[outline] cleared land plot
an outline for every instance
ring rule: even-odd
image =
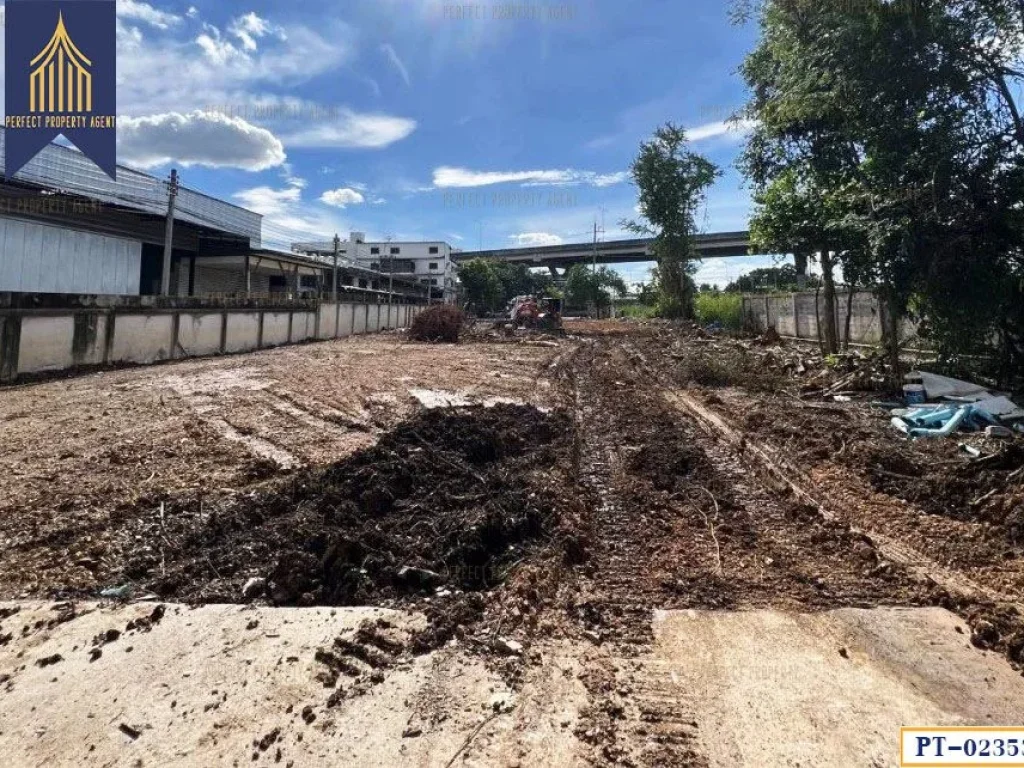
[[[0,453],[3,466],[34,474],[24,485],[8,471],[4,481],[2,593],[61,600],[0,605],[0,683],[1,745],[27,763],[92,760],[60,746],[95,747],[96,763],[211,762],[314,763],[461,765],[784,766],[824,757],[833,766],[895,765],[900,724],[1017,724],[1024,709],[1024,628],[1019,611],[1022,554],[1013,516],[1022,482],[1015,445],[976,465],[947,444],[908,445],[886,428],[886,417],[857,404],[822,403],[754,351],[665,324],[585,323],[564,340],[487,338],[451,346],[410,345],[393,335],[105,374],[0,392],[0,412],[17,435]],[[122,583],[162,600],[119,607],[94,603],[98,588]],[[365,747],[346,738],[371,731]]]

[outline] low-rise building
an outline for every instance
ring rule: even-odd
[[[452,254],[460,252],[444,241],[366,241],[364,232],[352,232],[348,240],[340,243],[339,252],[340,258],[356,263],[374,272],[382,273],[385,277],[393,275],[396,280],[413,280],[429,290],[431,300],[437,302],[454,303],[456,299],[456,269]],[[322,259],[332,259],[335,247],[334,242],[293,243],[293,251]]]

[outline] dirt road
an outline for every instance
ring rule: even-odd
[[[225,764],[247,762],[451,765],[896,765],[899,725],[1021,725],[1024,705],[1021,542],[1013,520],[1023,485],[1016,446],[979,470],[950,448],[902,444],[869,409],[802,400],[793,382],[755,366],[709,375],[718,343],[661,325],[590,324],[558,345],[474,340],[452,347],[411,346],[394,337],[367,338],[54,382],[0,392],[0,419],[11,434],[2,449],[0,589],[7,598],[59,599],[60,603],[7,603],[0,615],[0,748],[24,764]],[[123,585],[140,604],[95,603],[99,588]],[[945,463],[938,506],[926,491],[927,471],[937,461]],[[176,602],[256,604],[183,608]]]

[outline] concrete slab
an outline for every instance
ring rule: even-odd
[[[400,632],[422,626],[422,616],[380,609],[275,609],[234,606],[168,606],[164,618],[147,631],[126,631],[129,622],[152,613],[154,603],[117,607],[79,604],[73,617],[59,603],[2,604],[0,611],[0,763],[19,766],[260,765],[446,766],[455,755],[461,766],[569,766],[586,764],[588,746],[573,735],[591,702],[582,681],[603,650],[566,641],[539,642],[532,648],[542,662],[528,666],[522,689],[514,694],[479,658],[454,645],[422,657],[396,657],[378,685],[328,708],[329,689],[317,680],[316,650],[355,630],[363,620],[384,617]],[[662,711],[697,725],[698,749],[713,766],[895,766],[900,725],[1020,725],[1024,714],[1024,682],[1001,657],[972,648],[962,621],[940,609],[875,609],[805,615],[770,611],[742,613],[677,611],[656,613],[653,653],[615,665],[635,670],[618,682],[638,703],[656,698]],[[650,743],[659,726],[644,722],[620,729],[620,742]],[[94,637],[111,629],[123,633],[90,661]],[[301,715],[307,705],[317,717],[308,724]],[[498,715],[493,707],[498,700],[510,705]],[[342,675],[341,685],[350,688],[354,681]]]
[[[861,766],[872,767],[898,765],[899,727],[906,725],[1021,725],[1024,720],[1024,680],[999,656],[973,648],[965,624],[947,611],[936,609],[845,610],[809,615],[762,611],[745,613],[661,612],[655,615],[655,670],[669,679],[680,703],[700,725],[700,748],[714,766]]]
[[[31,604],[3,620],[3,633],[14,637],[0,649],[0,754],[4,765],[30,766],[239,765],[357,765],[361,766],[444,765],[491,711],[492,698],[508,690],[479,660],[446,651],[397,662],[370,691],[329,708],[324,704],[332,691],[315,679],[322,666],[314,660],[315,651],[368,618],[385,617],[406,628],[422,625],[421,617],[377,609],[248,609],[239,606],[169,607],[163,620],[149,631],[125,632],[128,620],[150,614],[154,604],[138,604],[117,609],[79,605],[75,619],[47,626],[61,615],[51,604]],[[93,637],[112,628],[123,632],[94,662],[88,659]],[[308,725],[300,715],[306,705],[312,706],[317,719]],[[265,750],[255,745],[276,729],[279,734]]]

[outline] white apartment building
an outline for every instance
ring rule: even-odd
[[[367,242],[363,232],[352,232],[348,240],[342,242],[339,253],[342,258],[381,273],[413,279],[430,289],[431,299],[436,302],[452,303],[456,302],[456,268],[451,254],[460,252],[443,241],[403,242],[393,241]],[[335,246],[330,242],[296,243],[292,246],[294,251],[330,258]]]

